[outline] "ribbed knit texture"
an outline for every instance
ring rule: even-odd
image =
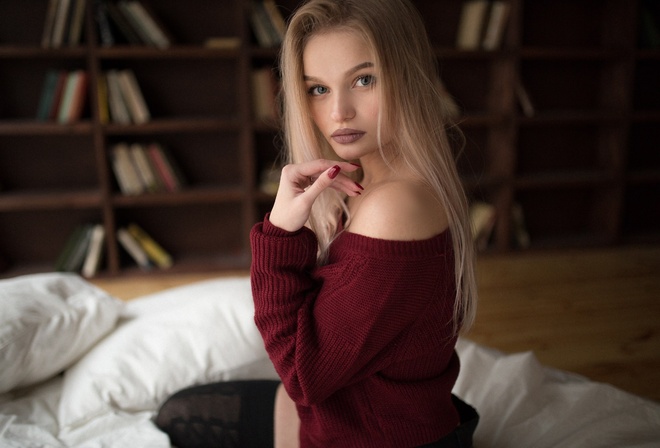
[[[459,362],[454,349],[456,340],[452,333],[452,318],[455,290],[453,256],[449,231],[424,241],[399,241],[381,240],[344,232],[332,244],[328,264],[320,267],[316,263],[317,241],[313,232],[305,228],[292,234],[276,227],[266,219],[251,230],[253,260],[251,272],[256,324],[264,340],[266,348],[291,398],[296,402],[301,420],[301,447],[397,447],[412,447],[435,441],[454,430],[460,420],[451,402],[451,391],[459,372]]]

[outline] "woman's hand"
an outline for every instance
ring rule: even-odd
[[[303,227],[308,220],[313,203],[324,190],[330,187],[351,196],[359,195],[362,187],[341,172],[354,172],[360,167],[350,163],[319,159],[313,161],[287,165],[282,170],[278,192],[269,219],[272,224],[280,228],[291,232],[296,231]]]

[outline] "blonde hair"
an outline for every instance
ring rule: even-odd
[[[314,35],[332,30],[350,30],[363,38],[371,50],[378,70],[381,108],[379,116],[379,129],[385,126],[394,131],[387,133],[392,138],[384,148],[381,144],[380,150],[384,160],[393,160],[396,156],[410,170],[427,182],[447,211],[455,255],[456,297],[454,309],[455,329],[467,330],[475,319],[477,294],[473,243],[468,215],[467,200],[457,171],[446,129],[449,125],[447,108],[439,82],[437,64],[419,13],[407,0],[310,0],[298,9],[290,20],[282,48],[280,63],[282,78],[283,120],[284,140],[289,164],[324,158],[337,159],[336,154],[312,121],[304,79],[303,54],[306,43]],[[323,263],[329,246],[335,235],[342,212],[347,213],[343,197],[329,188],[314,204],[309,222],[319,241],[319,260]]]

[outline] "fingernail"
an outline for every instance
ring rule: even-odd
[[[328,176],[332,179],[336,178],[339,173],[341,169],[338,165],[336,165],[329,171]]]
[[[361,190],[364,190],[364,187],[359,184],[358,182],[354,182],[357,187]]]

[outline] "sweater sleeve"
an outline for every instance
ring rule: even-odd
[[[266,349],[291,398],[302,406],[319,403],[335,392],[378,372],[394,361],[401,362],[406,354],[395,351],[405,329],[421,318],[438,292],[437,257],[417,256],[396,251],[388,256],[366,250],[356,251],[326,266],[316,268],[317,240],[309,228],[290,234],[265,221],[253,227],[251,236],[253,259],[251,274],[255,309],[255,322],[264,340]]]

